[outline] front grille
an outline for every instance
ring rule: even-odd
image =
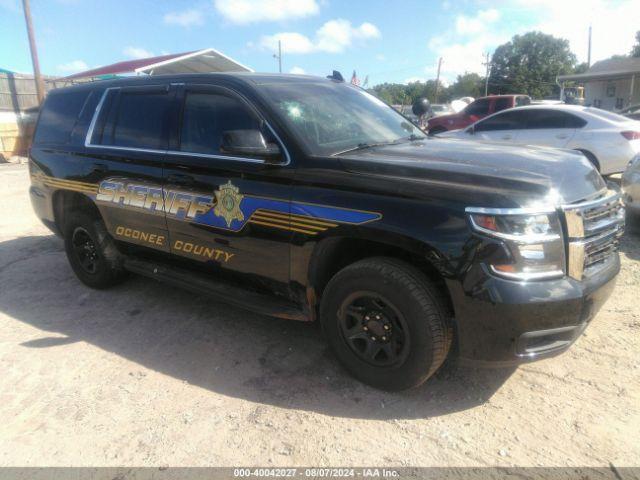
[[[570,277],[580,280],[592,274],[606,265],[614,256],[618,249],[619,240],[624,231],[624,208],[619,194],[614,191],[609,191],[595,200],[563,206],[566,221],[568,237],[568,272]]]

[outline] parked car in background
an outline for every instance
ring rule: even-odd
[[[432,118],[453,113],[455,113],[454,112],[450,106],[446,104],[431,104],[431,108],[432,114],[430,118]]]
[[[622,176],[622,183],[623,199],[628,210],[636,214],[640,214],[640,155],[638,155],[630,162]]]
[[[620,111],[619,114],[635,120],[640,120],[640,104],[636,104],[628,107]]]
[[[526,95],[496,95],[492,96],[478,98],[458,113],[434,117],[428,121],[427,129],[430,135],[441,133],[445,131],[461,129],[493,113],[517,106],[526,105],[531,103],[530,97]]]
[[[466,138],[474,140],[515,145],[535,145],[571,149],[581,151],[596,167],[604,175],[622,172],[632,158],[640,152],[640,122],[601,109],[571,105],[532,105],[497,113],[477,122],[463,130],[440,134],[446,137]]]

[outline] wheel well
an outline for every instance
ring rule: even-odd
[[[411,252],[396,245],[391,245],[370,240],[354,238],[333,238],[326,240],[319,245],[310,263],[309,272],[309,278],[310,284],[314,291],[316,298],[320,298],[327,284],[337,272],[349,265],[365,258],[383,256],[400,259],[420,269],[427,277],[441,292],[451,312],[453,312],[453,304],[443,277],[436,267],[424,256]]]
[[[97,218],[101,217],[97,207],[92,200],[85,195],[80,193],[61,190],[54,194],[53,200],[54,220],[59,232],[64,235],[64,225],[66,220],[71,213],[81,211]]]
[[[584,154],[591,163],[595,166],[599,173],[601,170],[600,164],[596,156],[591,152],[587,150],[582,149],[578,149],[576,150]]]

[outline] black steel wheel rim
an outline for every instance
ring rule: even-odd
[[[374,292],[364,291],[359,291],[353,293],[345,298],[338,311],[338,321],[343,340],[353,353],[362,360],[371,365],[381,367],[391,366],[404,362],[409,352],[409,335],[408,326],[403,314],[395,305],[382,296]]]
[[[77,227],[73,232],[72,241],[73,252],[81,268],[86,272],[90,274],[95,274],[98,268],[99,258],[98,249],[94,241],[87,230],[81,227]]]

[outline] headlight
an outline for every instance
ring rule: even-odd
[[[522,281],[558,278],[564,276],[565,266],[565,254],[561,227],[557,213],[553,210],[543,212],[529,211],[525,209],[498,209],[466,208],[473,229],[480,234],[498,239],[504,244],[507,254],[499,260],[492,261],[488,266],[494,274],[510,279]]]

